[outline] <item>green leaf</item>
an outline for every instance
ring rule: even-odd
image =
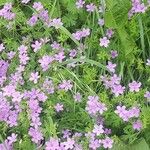
[[[129,150],[150,150],[150,149],[144,138],[142,139],[133,145],[132,144]]]
[[[142,139],[138,141],[132,145],[125,145],[125,144],[121,142],[114,144],[113,148],[110,150],[150,150],[149,147],[144,138],[142,138]]]

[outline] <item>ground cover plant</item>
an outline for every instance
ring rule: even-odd
[[[150,23],[149,19],[150,11],[150,0],[0,0],[0,150],[101,150],[105,149],[120,150],[149,150],[150,144],[150,73]]]

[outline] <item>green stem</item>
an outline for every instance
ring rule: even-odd
[[[143,53],[144,62],[146,62],[145,49],[144,36],[144,30],[141,16],[138,17],[140,31],[140,37],[141,45]]]

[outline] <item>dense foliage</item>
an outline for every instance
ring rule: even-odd
[[[149,90],[150,82],[150,23],[149,19],[150,11],[150,0],[44,0],[0,0],[0,144],[0,150],[36,150],[94,150],[104,149],[121,150],[149,150],[150,142],[150,94]]]

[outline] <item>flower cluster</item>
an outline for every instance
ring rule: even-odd
[[[137,117],[135,118],[139,117],[140,112],[139,108],[135,107],[132,108],[128,110],[127,111],[126,106],[117,106],[117,110],[115,110],[115,113],[119,115],[119,117],[123,119],[125,121],[129,121],[130,118]]]
[[[63,80],[59,85],[59,89],[62,89],[66,91],[71,90],[73,86],[70,80]]]
[[[40,64],[43,70],[43,71],[47,71],[49,68],[51,63],[53,62],[54,58],[52,56],[44,55],[41,59],[40,58],[38,62],[40,63]]]
[[[40,132],[40,127],[42,123],[41,124],[40,118],[40,114],[42,110],[41,106],[40,108],[40,103],[46,101],[47,97],[43,92],[40,92],[40,90],[33,89],[30,91],[26,91],[24,95],[24,98],[28,100],[27,102],[30,110],[30,119],[31,121],[30,126],[31,126],[29,130],[29,134],[32,138],[32,141],[36,143],[40,142],[43,138],[43,135],[41,131]]]
[[[139,0],[132,0],[132,7],[128,14],[128,15],[130,19],[134,14],[139,13],[145,13],[146,9],[147,11],[147,5],[146,7],[144,3],[140,3],[142,2]]]
[[[72,34],[75,39],[77,40],[81,40],[81,39],[90,35],[90,29],[85,29],[84,27],[81,31],[77,31],[77,32]]]
[[[85,6],[85,2],[84,0],[77,0],[76,3],[77,10],[78,9],[85,7],[84,6],[84,4],[87,12],[94,12],[96,9],[96,5],[93,3],[87,4]]]
[[[17,123],[18,117],[19,112],[20,110],[16,107],[19,106],[18,104],[12,105],[8,102],[3,93],[0,93],[0,121],[3,121],[7,123],[10,127],[16,126],[19,124]]]
[[[12,3],[7,3],[2,7],[4,8],[0,9],[0,17],[4,17],[2,18],[9,20],[13,20],[15,17],[15,13],[12,12]]]
[[[103,112],[107,110],[107,109],[104,103],[99,102],[99,97],[97,96],[89,96],[88,99],[87,103],[86,108],[85,108],[87,112],[91,115],[95,115],[98,114],[96,113],[103,114]]]
[[[54,86],[53,81],[47,78],[46,78],[44,82],[42,87],[44,91],[45,92],[49,94],[53,94],[55,89]]]
[[[0,149],[2,150],[9,149],[7,150],[12,150],[13,148],[13,142],[14,144],[17,140],[17,134],[13,133],[10,135],[12,136],[8,136],[6,140],[2,143],[0,145]]]
[[[113,74],[113,75],[109,77],[105,76],[101,76],[101,80],[102,80],[104,85],[106,89],[111,89],[111,91],[116,97],[123,94],[125,89],[125,87],[120,84],[121,80],[121,78],[115,74]]]

